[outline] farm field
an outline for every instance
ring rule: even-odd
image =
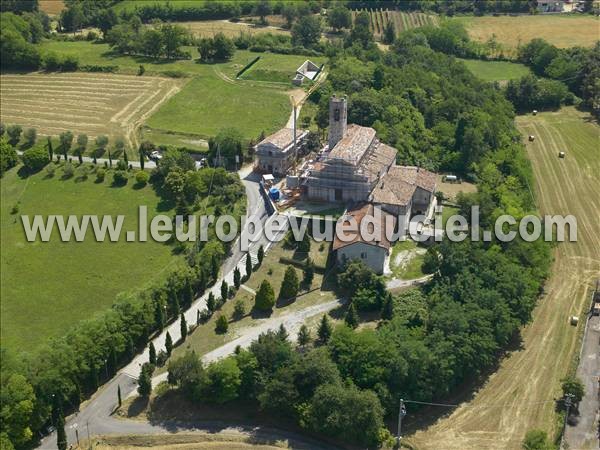
[[[572,315],[582,317],[588,307],[593,283],[600,273],[600,222],[596,219],[600,205],[600,186],[596,181],[600,166],[598,151],[600,128],[588,114],[579,112],[573,108],[564,108],[557,112],[547,112],[517,117],[517,125],[524,136],[531,134],[536,136],[535,142],[527,144],[527,151],[532,163],[536,182],[534,188],[541,214],[574,214],[578,223],[578,243],[559,243],[554,252],[555,259],[550,279],[546,283],[543,295],[534,311],[532,322],[522,330],[522,346],[501,361],[499,368],[474,395],[473,399],[452,410],[442,411],[449,414],[423,431],[417,432],[407,439],[417,449],[518,449],[527,430],[535,428],[546,430],[553,436],[558,431],[553,399],[558,397],[560,390],[560,379],[565,376],[579,350],[577,336],[579,328],[570,326],[568,318]],[[566,148],[566,159],[557,158],[558,152]],[[441,414],[438,407],[432,414]],[[584,327],[584,321],[580,321],[579,327]]]
[[[600,37],[599,29],[600,25],[600,19],[590,15],[527,15],[525,16],[501,16],[497,17],[489,16],[474,17],[474,16],[455,18],[449,20],[457,20],[463,22],[471,38],[483,42],[494,36],[498,42],[509,48],[515,49],[521,44],[525,44],[535,38],[543,38],[555,46],[563,48],[578,46],[592,46]]]
[[[439,20],[437,16],[416,12],[412,12],[408,13],[394,10],[372,9],[366,9],[362,10],[352,10],[353,22],[356,16],[362,11],[368,11],[371,21],[370,27],[374,34],[376,39],[381,39],[386,26],[389,21],[393,22],[397,33],[414,28],[427,25],[437,25]]]
[[[522,64],[515,63],[504,61],[490,61],[463,59],[458,59],[463,62],[472,73],[482,80],[491,82],[498,81],[503,81],[520,78],[530,73],[530,71],[528,67]]]
[[[198,0],[178,0],[174,1],[166,0],[123,0],[123,1],[116,3],[113,8],[117,13],[121,13],[122,11],[126,11],[131,12],[137,7],[149,6],[153,5],[158,4],[166,5],[167,3],[176,8],[185,8],[190,7],[197,6],[199,2]]]
[[[96,184],[93,173],[85,181],[76,176],[70,179],[62,179],[62,170],[58,168],[53,178],[48,178],[45,171],[22,179],[15,168],[6,173],[2,179],[1,188],[2,203],[0,208],[1,220],[1,337],[3,344],[10,348],[28,351],[35,349],[49,338],[64,335],[69,325],[88,318],[111,305],[119,292],[142,287],[160,277],[163,270],[179,260],[173,256],[171,246],[150,240],[146,242],[125,242],[125,230],[136,230],[138,205],[147,205],[149,218],[159,213],[168,214],[170,210],[155,194],[150,185],[139,189],[131,178],[126,186],[112,187],[110,171],[102,184]],[[49,242],[27,243],[19,215],[48,215],[91,214],[126,215],[120,242],[96,242],[89,233],[83,242],[60,242],[56,229]],[[12,208],[18,204],[18,214],[11,214]]]
[[[197,37],[212,37],[217,33],[221,32],[227,36],[234,38],[241,34],[239,33],[256,34],[268,33],[286,35],[290,35],[290,31],[274,26],[259,26],[243,22],[231,22],[227,20],[209,20],[207,21],[173,22],[184,27]]]
[[[65,131],[71,131],[75,134],[86,133],[89,139],[88,152],[93,151],[91,142],[97,135],[106,135],[110,138],[123,137],[131,149],[137,148],[137,139],[135,129],[161,105],[164,101],[177,92],[183,83],[172,79],[149,77],[143,78],[123,75],[103,74],[69,73],[55,74],[29,73],[31,74],[4,74],[0,76],[1,89],[0,117],[3,123],[16,123],[24,127],[35,127],[40,135],[57,135]]]
[[[39,9],[49,15],[58,15],[64,9],[65,5],[63,0],[39,0]]]

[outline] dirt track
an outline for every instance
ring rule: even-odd
[[[535,192],[541,214],[574,214],[578,221],[578,242],[559,244],[554,253],[555,259],[552,275],[546,284],[545,295],[540,299],[531,323],[522,330],[522,348],[515,351],[502,361],[499,370],[490,377],[470,402],[465,403],[426,429],[408,437],[407,441],[419,449],[520,449],[522,440],[527,430],[537,427],[555,434],[557,425],[553,401],[560,393],[559,381],[566,373],[573,355],[578,353],[577,328],[569,325],[568,317],[572,315],[582,316],[589,304],[593,280],[600,275],[600,185],[600,129],[588,116],[569,108],[557,113],[546,113],[518,118],[517,125],[524,135],[534,134],[536,141],[527,145],[528,154],[532,161],[536,181]],[[566,159],[558,159],[558,151],[567,151]]]

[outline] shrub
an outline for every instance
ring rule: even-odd
[[[116,185],[123,185],[127,183],[128,179],[127,174],[125,171],[121,170],[117,170],[114,172],[113,179],[113,183]]]
[[[245,314],[246,313],[245,308],[244,302],[241,300],[236,300],[234,308],[233,315],[232,317],[236,320],[238,320],[242,318]]]
[[[149,174],[142,170],[138,172],[137,172],[135,176],[136,181],[138,185],[145,186],[147,183],[149,179]]]
[[[25,144],[29,147],[33,146],[35,144],[37,137],[37,132],[35,128],[27,128],[23,134],[23,136],[25,140]]]
[[[24,166],[31,172],[36,172],[40,170],[47,165],[49,161],[47,152],[44,148],[40,147],[34,148],[29,149],[24,152],[22,157]]]
[[[224,315],[220,315],[217,319],[215,327],[215,332],[219,334],[223,334],[227,332],[228,330],[228,323],[227,319]]]
[[[267,280],[263,280],[256,295],[255,300],[255,309],[262,311],[271,311],[275,303],[275,295],[273,289],[271,285]]]
[[[55,174],[56,168],[54,164],[50,164],[46,166],[46,175],[48,178],[52,178]]]
[[[8,144],[5,138],[1,138],[0,141],[0,178],[8,170],[15,166],[18,161],[18,156],[15,148]]]
[[[72,163],[70,162],[68,162],[64,165],[63,170],[63,177],[66,178],[70,178],[74,175],[75,171],[75,170]]]
[[[22,127],[19,125],[14,124],[16,125],[12,125],[8,126],[6,132],[9,138],[8,142],[15,147],[18,143],[20,139],[22,131]]]

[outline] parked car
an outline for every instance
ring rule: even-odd
[[[149,159],[155,161],[161,160],[163,156],[162,155],[160,152],[155,150],[156,151],[151,152],[149,156]]]

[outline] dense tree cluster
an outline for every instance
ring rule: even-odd
[[[34,70],[39,68],[42,63],[42,57],[38,48],[34,45],[40,41],[46,31],[42,22],[40,14],[30,12],[17,15],[11,12],[3,12],[0,16],[0,59],[2,68],[10,68]]]
[[[223,33],[219,32],[213,37],[200,38],[198,41],[198,49],[201,61],[205,62],[214,60],[221,61],[230,59],[233,55],[235,51],[235,46],[232,39],[226,37]]]
[[[138,16],[134,16],[129,20],[114,26],[106,33],[106,40],[112,49],[120,53],[127,54],[145,55],[154,58],[165,58],[169,59],[182,58],[189,58],[190,54],[181,50],[181,46],[192,43],[192,39],[189,33],[184,27],[174,24],[163,24],[151,27],[143,27]]]
[[[519,49],[518,60],[531,67],[535,74],[541,77],[546,77],[552,80],[537,80],[531,76],[510,82],[507,88],[507,95],[519,111],[535,108],[540,109],[559,106],[566,101],[574,102],[573,95],[568,95],[567,88],[575,95],[582,99],[584,105],[600,118],[600,62],[600,41],[592,48],[575,47],[564,49],[560,49],[541,39],[535,39]],[[536,104],[541,100],[542,104]]]

